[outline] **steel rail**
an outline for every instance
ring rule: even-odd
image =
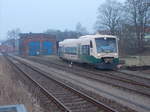
[[[121,81],[126,83],[130,83],[131,84],[140,86],[148,88],[150,88],[150,86],[148,85],[146,85],[142,83],[131,80],[125,79],[127,78],[121,79],[121,77],[117,78],[118,77],[109,76],[105,75],[109,73],[103,73],[105,74],[99,73],[97,73],[93,71],[85,70],[81,70],[80,68],[80,72],[84,72],[89,73],[96,76],[100,76],[116,80]],[[114,83],[104,81],[98,78],[96,78],[89,76],[82,75],[83,78],[83,76],[88,78],[91,79],[105,83],[110,84],[114,86],[123,88],[129,90],[133,91],[137,93],[142,94],[146,96],[150,97],[150,94],[146,93],[142,91],[137,91],[139,90],[132,89],[128,87],[124,87],[116,84],[112,84]],[[53,64],[58,65],[56,66],[60,69],[64,69],[63,70],[65,69],[64,66],[56,63],[52,62]],[[81,76],[78,72],[79,70],[75,68],[77,70],[72,72],[74,73]]]
[[[46,77],[56,82],[61,85],[67,89],[68,89],[79,95],[81,97],[96,105],[101,109],[105,110],[107,112],[118,112],[118,111],[101,102],[96,100],[93,98],[80,91],[79,91],[68,85],[67,85],[64,83],[58,80],[54,79],[54,78],[47,75],[48,74],[43,71],[39,70],[39,69],[28,64],[17,59],[16,60],[25,65],[29,67],[31,67],[29,68],[39,73],[40,74],[41,74]]]
[[[14,68],[16,68],[22,73],[35,84],[42,90],[44,95],[53,100],[56,105],[64,112],[73,112],[69,109],[62,103],[54,96],[43,87],[36,81],[33,79],[25,72],[21,69],[14,63],[6,56],[5,58],[14,66],[16,67]]]

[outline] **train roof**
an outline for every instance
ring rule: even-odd
[[[87,35],[79,37],[80,39],[83,38],[102,38],[107,37],[105,38],[109,37],[114,38],[118,38],[116,36],[110,35],[105,35],[98,34],[94,35]]]
[[[61,44],[65,45],[63,44],[67,45],[69,44],[70,45],[77,45],[75,44],[79,43],[79,39],[66,39],[64,40],[60,42],[59,41],[59,45],[63,45]]]
[[[118,38],[116,36],[108,35],[103,35],[97,34],[95,35],[88,35],[82,36],[76,39],[66,39],[60,42],[59,41],[59,45],[70,45],[68,46],[72,45],[71,46],[81,43],[83,40],[84,42],[85,43],[89,42],[90,39],[99,38],[104,38],[104,37],[108,38],[106,37],[111,38]]]

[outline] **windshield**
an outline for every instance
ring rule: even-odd
[[[117,52],[116,39],[114,38],[97,38],[95,39],[96,43],[97,52],[100,53],[113,53]]]

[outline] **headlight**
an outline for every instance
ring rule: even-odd
[[[99,57],[102,55],[98,54]]]

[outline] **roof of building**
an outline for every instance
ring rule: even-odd
[[[42,37],[50,37],[55,38],[57,36],[53,35],[44,33],[21,33],[18,35],[22,38],[33,37],[41,36]]]

